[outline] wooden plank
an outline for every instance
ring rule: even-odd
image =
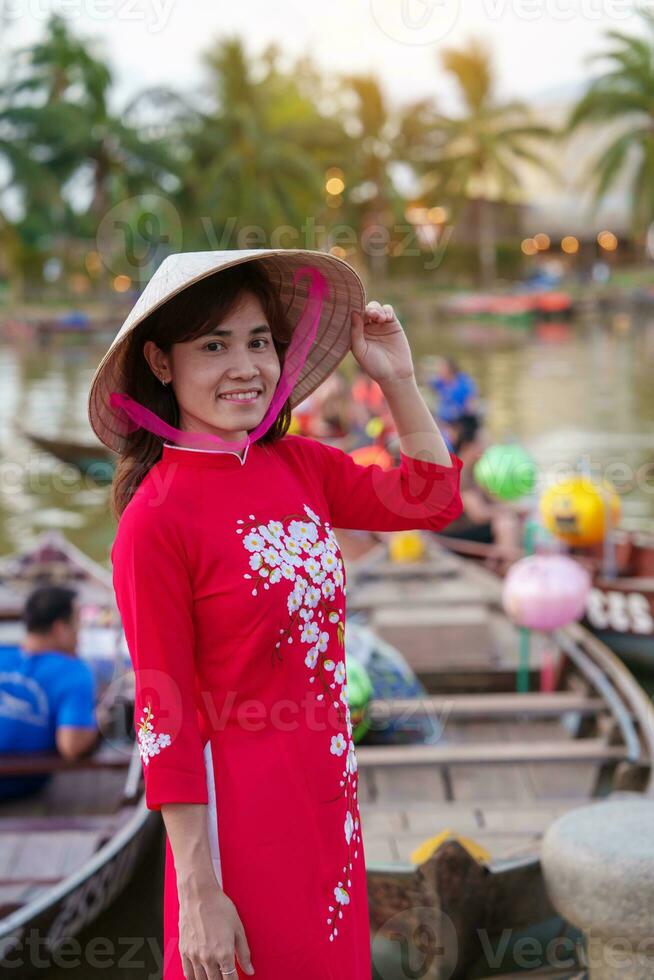
[[[69,771],[111,769],[125,769],[129,763],[129,757],[125,752],[120,750],[102,749],[93,755],[73,760],[64,758],[54,753],[8,755],[4,754],[0,755],[0,776],[9,776],[48,773],[62,771]]]
[[[406,770],[380,767],[374,771],[375,800],[381,802],[401,802],[409,798],[418,796],[423,800],[443,801],[446,797],[442,774],[438,768],[429,765],[424,767],[414,766]],[[384,752],[390,747],[383,747]],[[359,752],[357,748],[357,759]]]
[[[533,805],[523,805],[512,801],[501,806],[494,807],[486,805],[479,806],[478,812],[481,823],[481,828],[488,833],[505,832],[527,834],[539,834],[544,832],[556,818],[579,806],[585,805],[590,801],[581,799],[576,801],[561,801],[553,806],[547,802],[541,803],[537,802]]]
[[[392,835],[371,835],[363,837],[363,846],[366,865],[375,864],[394,864],[400,862],[399,854]]]
[[[417,698],[400,698],[370,701],[366,708],[367,714],[371,717],[387,718],[406,713],[408,719],[416,715],[438,716],[441,720],[460,720],[528,714],[535,716],[558,716],[567,711],[593,715],[607,707],[602,699],[585,697],[572,693],[534,693],[521,694],[495,693],[476,695],[428,695]]]
[[[448,767],[454,800],[463,803],[477,803],[484,806],[487,802],[510,799],[527,804],[536,798],[531,784],[526,765],[495,765],[487,763],[479,766],[464,765]]]
[[[402,605],[398,608],[381,608],[375,611],[372,617],[374,627],[379,629],[391,627],[411,631],[427,628],[435,630],[442,626],[453,624],[462,627],[487,623],[489,619],[489,609],[468,592],[466,606],[452,608],[448,605],[442,608],[433,604],[425,605],[418,608],[406,608]]]
[[[520,835],[508,834],[491,836],[482,832],[477,832],[469,836],[490,853],[491,861],[519,857],[537,857],[540,851],[541,839],[538,835]],[[375,855],[383,851],[398,856],[394,859],[405,864],[413,864],[411,854],[430,837],[439,833],[437,828],[433,833],[421,834],[389,834],[385,836],[373,836],[371,840]],[[363,838],[367,864],[373,860],[368,851],[368,838]]]
[[[56,833],[45,832],[24,834],[25,841],[10,866],[5,868],[0,878],[0,884],[33,882],[34,883],[60,880],[82,865],[97,849],[103,833],[96,830],[83,832],[77,831],[63,831]],[[20,839],[20,835],[7,835],[3,838],[1,850],[12,850]]]
[[[446,802],[425,808],[408,804],[405,811],[405,817],[408,831],[432,836],[446,829],[450,829],[454,832],[473,835],[481,829],[478,809],[472,806]]]
[[[429,764],[441,765],[495,763],[507,764],[522,763],[552,763],[567,764],[586,761],[593,762],[619,761],[626,758],[625,747],[607,745],[600,739],[579,739],[577,740],[537,742],[522,744],[507,744],[503,743],[387,746],[357,746],[356,753],[359,766],[364,768],[372,766],[387,767],[424,765]]]

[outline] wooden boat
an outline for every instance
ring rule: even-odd
[[[430,694],[422,700],[374,700],[367,708],[375,724],[403,713],[407,724],[419,717],[433,720],[433,736],[423,744],[357,747],[361,814],[369,887],[373,953],[380,975],[387,976],[412,949],[423,972],[415,974],[432,979],[490,975],[490,953],[509,936],[502,967],[510,971],[513,941],[526,935],[545,943],[566,928],[548,901],[539,865],[540,840],[551,821],[568,810],[614,792],[653,794],[654,708],[633,677],[613,653],[578,623],[555,633],[550,643],[540,634],[533,637],[528,662],[529,692],[515,694],[519,634],[501,610],[501,581],[477,565],[445,551],[428,535],[425,560],[400,564],[389,561],[384,541],[347,567],[348,611],[365,616],[372,628],[401,651]],[[539,692],[539,666],[547,650],[552,658],[554,690]],[[431,856],[413,854],[425,840],[451,830]],[[475,844],[488,852],[483,859],[474,853]]]
[[[160,820],[144,804],[140,758],[133,739],[133,682],[120,619],[116,608],[110,572],[84,554],[55,529],[43,532],[32,546],[0,559],[0,648],[15,645],[22,634],[21,613],[26,597],[35,586],[52,582],[75,588],[80,606],[80,651],[95,672],[106,721],[102,726],[103,742],[93,754],[72,763],[56,755],[0,756],[0,776],[50,772],[50,781],[34,796],[15,800],[0,800],[0,968],[21,962],[20,977],[32,975],[30,949],[46,956],[93,921],[127,885],[153,835],[160,831]]]
[[[0,801],[0,969],[25,978],[42,974],[44,960],[93,921],[119,895],[131,879],[145,850],[161,826],[156,813],[146,808],[142,791],[140,758],[131,741],[104,748],[88,758],[72,763],[56,757],[31,757],[28,764],[19,757],[0,756],[0,776],[39,771],[53,773],[43,790],[31,799]]]
[[[612,533],[615,558],[615,575],[609,576],[605,571],[601,545],[591,549],[571,549],[569,553],[588,568],[593,578],[593,587],[589,596],[583,624],[615,653],[630,664],[654,670],[654,533],[618,529]],[[470,558],[503,575],[513,563],[525,554],[520,548],[509,554],[500,551],[495,545],[436,535],[438,542],[448,549],[462,556]],[[361,540],[360,549],[365,551]]]
[[[552,290],[525,291],[499,294],[489,293],[462,293],[451,297],[444,303],[444,311],[453,316],[470,318],[474,317],[493,318],[530,323],[533,317],[543,319],[552,316],[559,318],[570,316],[574,310],[574,304],[571,295],[565,292]]]
[[[49,453],[64,462],[77,468],[81,473],[91,476],[97,483],[106,483],[112,481],[115,467],[116,455],[99,442],[87,443],[83,442],[48,438],[18,426],[20,433],[37,447]]]

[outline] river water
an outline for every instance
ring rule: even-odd
[[[405,323],[421,380],[425,375],[421,365],[436,353],[454,354],[477,381],[485,409],[488,435],[494,440],[519,439],[532,452],[543,474],[575,466],[581,461],[595,474],[609,477],[622,488],[633,483],[633,488],[621,495],[624,527],[654,527],[654,478],[643,469],[654,457],[654,318],[571,324],[542,324],[533,330],[469,322],[451,326],[434,326],[424,317]],[[43,528],[58,527],[93,558],[106,563],[115,528],[107,506],[109,491],[37,449],[19,431],[19,426],[50,437],[86,440],[92,436],[85,413],[89,380],[110,339],[59,335],[46,345],[0,343],[0,552],[15,549]]]

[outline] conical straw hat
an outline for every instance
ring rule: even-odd
[[[329,376],[343,359],[351,346],[351,312],[363,313],[365,308],[365,291],[361,279],[348,263],[328,253],[301,249],[251,249],[176,253],[166,257],[149,281],[96,369],[90,385],[88,409],[89,421],[98,438],[109,448],[119,453],[123,452],[125,439],[123,420],[109,402],[111,392],[130,394],[126,390],[125,358],[129,347],[128,340],[136,327],[179,292],[206,277],[229,267],[256,259],[261,261],[270,280],[277,289],[289,323],[294,327],[299,321],[306,302],[310,281],[308,276],[302,276],[293,284],[294,273],[302,266],[312,265],[326,278],[329,288],[324,300],[321,317],[314,343],[296,381],[290,399],[292,408],[301,402]]]

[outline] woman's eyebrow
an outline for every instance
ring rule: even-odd
[[[224,329],[214,328],[208,332],[207,336],[217,336],[224,337],[233,335],[233,331]],[[266,324],[254,327],[249,331],[250,335],[270,332],[270,326]]]

